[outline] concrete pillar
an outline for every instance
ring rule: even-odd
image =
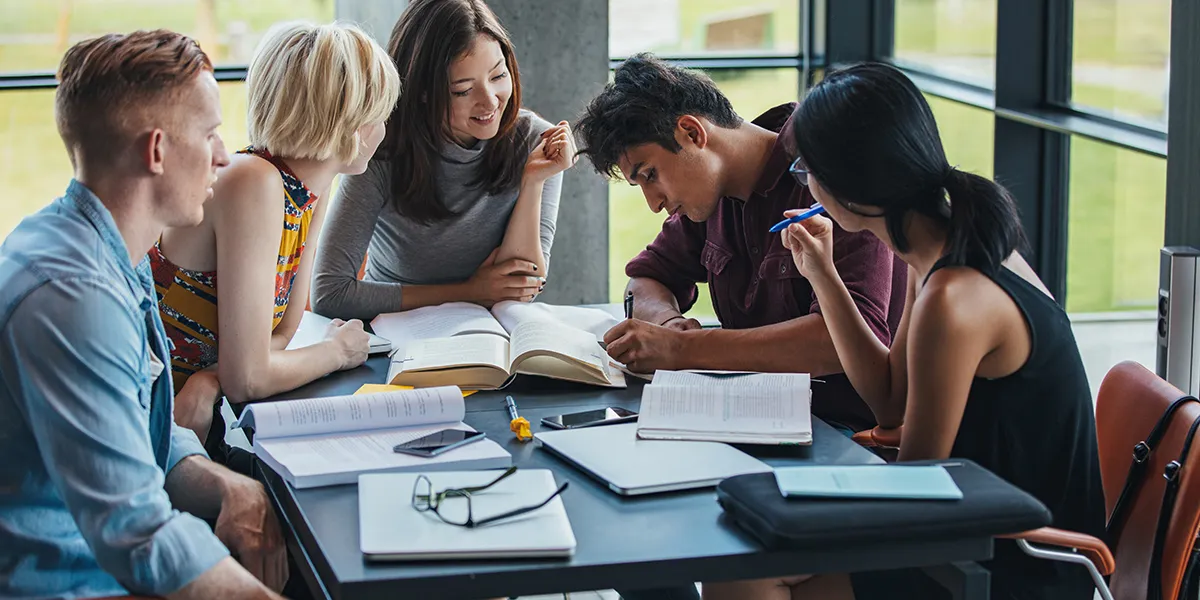
[[[335,19],[352,22],[358,24],[382,46],[386,49],[393,26],[408,3],[408,0],[335,0]]]
[[[573,123],[591,98],[602,89],[608,78],[608,0],[565,1],[528,0],[488,0],[488,4],[511,35],[519,65],[523,88],[523,105],[553,123],[565,119]],[[549,281],[539,300],[557,304],[602,303],[608,300],[608,183],[592,170],[586,159],[565,173],[556,237],[552,250]]]
[[[486,0],[510,34],[519,65],[523,88],[523,105],[553,123],[565,119],[573,123],[591,98],[601,90],[608,78],[608,0],[566,1],[532,0]],[[565,174],[555,241],[552,249],[549,282],[539,300],[557,304],[604,303],[608,297],[608,185],[584,159]],[[407,4],[407,0],[336,0],[336,17],[358,23],[385,47],[393,25]]]

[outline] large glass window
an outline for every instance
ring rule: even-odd
[[[934,114],[948,161],[956,168],[990,178],[994,175],[994,145],[995,121],[992,112],[925,94],[926,98]]]
[[[609,0],[609,51],[613,57],[624,57],[647,51],[666,56],[673,55],[697,56],[731,54],[769,54],[796,55],[799,50],[799,0],[755,0],[743,3],[726,0]]]
[[[273,24],[282,20],[305,19],[320,22],[332,21],[334,14],[334,0],[175,0],[168,2],[156,0],[0,0],[0,72],[54,71],[67,47],[83,39],[110,32],[125,32],[137,29],[167,28],[194,36],[217,65],[240,65],[248,62],[263,33]]]
[[[1170,0],[1076,0],[1074,4],[1072,90],[1073,102],[1121,118],[1143,120],[1162,125],[1166,122],[1169,70]]]
[[[7,236],[24,217],[38,210],[63,193],[72,174],[69,158],[57,131],[53,116],[54,90],[0,91],[0,179],[6,187],[4,210],[0,212],[0,240]],[[224,123],[220,131],[226,145],[231,152],[248,144],[245,122],[247,105],[244,82],[221,83],[221,100]]]
[[[950,77],[989,87],[994,86],[997,18],[997,0],[895,0],[894,56],[897,60]]]
[[[1071,143],[1067,284],[1067,310],[1072,313],[1144,310],[1154,308],[1157,294],[1158,256],[1164,236],[1166,171],[1166,160],[1074,136]]]
[[[624,271],[626,263],[649,244],[661,229],[665,213],[655,214],[650,211],[639,188],[631,186],[623,180],[614,180],[610,187],[609,261],[610,267],[610,300],[619,302],[628,280]],[[730,100],[738,114],[749,120],[776,105],[795,100],[799,74],[793,69],[764,69],[760,70],[712,71],[710,75]],[[698,302],[689,314],[696,316],[711,316],[715,315],[706,287],[702,285]],[[580,165],[587,169],[591,165]]]

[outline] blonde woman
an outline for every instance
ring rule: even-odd
[[[249,101],[248,129],[251,145],[237,153],[218,174],[200,226],[167,229],[150,253],[161,316],[174,346],[171,366],[177,393],[175,421],[197,432],[213,459],[238,469],[249,466],[248,457],[231,456],[223,438],[225,426],[217,407],[221,395],[238,404],[293,389],[330,373],[362,364],[368,353],[368,337],[359,321],[335,321],[323,342],[303,349],[285,350],[296,330],[307,302],[315,247],[328,203],[326,199],[335,175],[362,173],[384,134],[384,124],[399,96],[399,77],[387,53],[359,28],[339,23],[319,25],[296,22],[277,25],[266,34],[250,65],[247,78]]]

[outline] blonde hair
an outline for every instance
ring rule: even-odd
[[[401,94],[399,77],[390,56],[369,36],[356,26],[343,23],[319,25],[303,22],[285,22],[272,27],[263,38],[250,64],[246,80],[249,98],[248,131],[251,144],[266,149],[277,156],[322,160],[333,159],[348,163],[357,158],[360,142],[357,130],[367,124],[386,121]]]

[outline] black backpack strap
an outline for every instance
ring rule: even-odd
[[[1194,543],[1186,569],[1178,598],[1181,600],[1186,599],[1192,599],[1200,597],[1200,545]]]
[[[1164,493],[1158,521],[1150,567],[1148,586],[1148,600],[1159,600],[1163,599],[1162,582],[1162,556],[1180,485],[1180,479],[1198,428],[1200,428],[1200,416],[1191,425],[1178,459],[1170,462],[1165,467],[1163,476],[1167,481]]]
[[[1131,495],[1140,485],[1145,475],[1145,471],[1154,450],[1164,436],[1177,409],[1187,402],[1194,401],[1200,402],[1195,396],[1188,395],[1176,399],[1164,412],[1146,439],[1136,444],[1133,449],[1133,459],[1122,490],[1108,519],[1107,532],[1108,539],[1114,542],[1118,539],[1125,520]]]

